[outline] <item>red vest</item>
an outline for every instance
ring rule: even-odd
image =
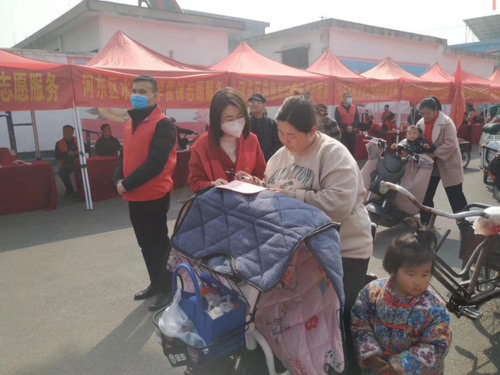
[[[63,138],[57,142],[58,147],[60,151],[64,153],[68,152],[67,144],[64,138]],[[57,161],[60,168],[63,165],[64,161],[64,159],[62,159]],[[78,149],[77,137],[73,137],[73,141],[77,148]]]
[[[167,117],[163,115],[158,105],[147,118],[141,122],[133,132],[132,120],[130,118],[125,124],[123,134],[123,172],[125,178],[146,161],[149,153],[149,146],[156,130],[157,123],[162,119]],[[172,176],[176,163],[177,135],[174,146],[171,151],[162,172],[145,183],[130,191],[124,194],[123,198],[128,201],[145,201],[159,199],[163,197],[167,192],[172,190],[173,186]]]
[[[346,109],[342,104],[337,107],[341,118],[343,123],[347,126],[351,126],[354,122],[356,110],[356,107],[352,104],[351,103],[349,107],[349,111],[348,113]]]

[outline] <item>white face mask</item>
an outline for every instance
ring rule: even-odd
[[[235,137],[239,138],[240,137],[242,132],[245,125],[245,118],[235,119],[237,120],[228,121],[226,122],[221,125],[221,129],[223,132]]]

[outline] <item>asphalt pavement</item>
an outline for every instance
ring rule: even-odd
[[[133,294],[148,285],[147,273],[128,216],[127,204],[120,199],[95,202],[93,211],[85,211],[85,204],[73,198],[63,198],[63,187],[58,180],[59,204],[56,211],[36,211],[0,217],[0,375],[64,375],[115,374],[119,375],[146,374],[151,375],[182,374],[182,370],[171,368],[155,338],[152,314],[147,308],[150,301],[133,301]],[[453,340],[446,362],[445,374],[500,374],[500,302],[491,302],[483,308],[484,318],[476,322],[452,316],[451,321]],[[489,188],[483,184],[476,145],[469,166],[466,170],[464,189],[468,201],[499,205]],[[381,276],[385,275],[381,264],[387,244],[406,229],[402,224],[393,228],[379,228],[375,242],[375,247],[369,270]],[[452,220],[437,219],[437,232],[442,235],[448,228],[453,231],[440,252],[441,256],[454,266],[458,266],[459,232]],[[168,224],[171,231],[182,203],[191,195],[188,187],[174,191]],[[436,197],[437,207],[446,211],[450,209],[444,190],[440,185]],[[439,292],[445,294],[437,283],[433,282]]]

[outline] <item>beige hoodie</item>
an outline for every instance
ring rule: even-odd
[[[291,153],[284,147],[277,151],[268,162],[265,174],[266,187],[278,188],[286,190],[286,194],[299,200],[321,209],[334,221],[341,223],[340,235],[341,243],[341,256],[347,258],[369,258],[372,253],[372,246],[371,225],[368,213],[363,204],[365,193],[362,176],[356,162],[344,145],[332,138],[318,132],[318,138],[304,151],[300,153]]]

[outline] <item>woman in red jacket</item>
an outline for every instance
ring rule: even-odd
[[[250,121],[244,97],[237,90],[228,87],[217,91],[213,96],[210,107],[210,123],[209,130],[198,138],[191,148],[189,167],[190,172],[188,180],[191,190],[195,192],[208,186],[217,186],[226,184],[233,179],[236,172],[243,171],[262,179],[266,166],[265,160],[257,138],[250,130]]]

